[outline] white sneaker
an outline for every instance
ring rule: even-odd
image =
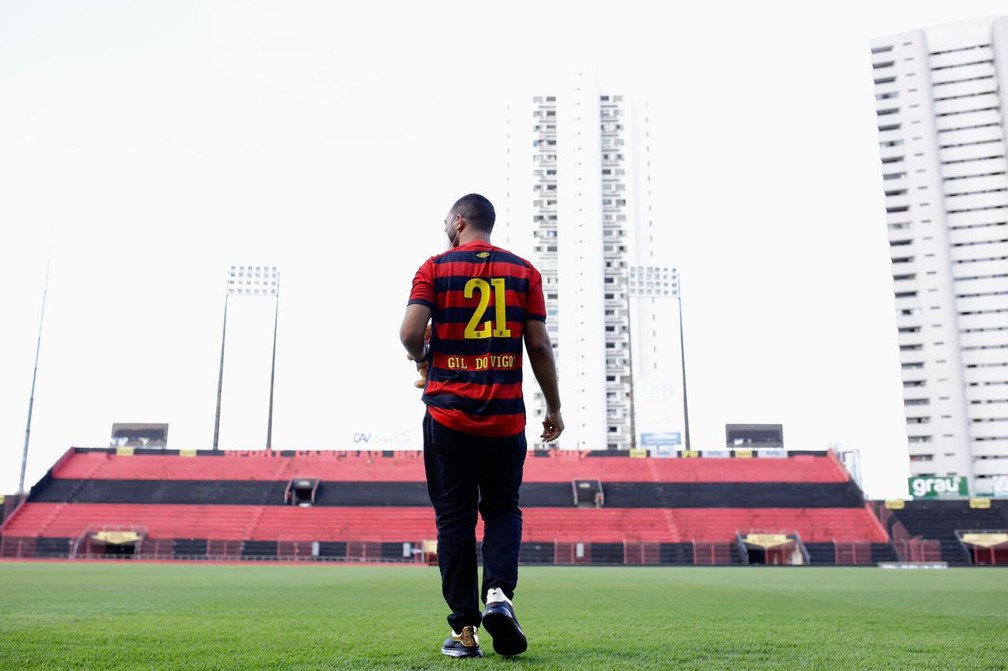
[[[503,656],[512,656],[523,653],[528,647],[527,640],[514,612],[512,601],[506,597],[502,590],[498,588],[488,590],[486,601],[486,607],[482,616],[482,623],[485,630],[492,638],[495,652]]]
[[[505,602],[513,607],[513,602],[507,598],[501,588],[491,588],[486,595],[486,605],[489,606],[494,603]]]

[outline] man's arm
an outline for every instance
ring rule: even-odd
[[[411,360],[426,360],[425,332],[432,313],[430,309],[426,306],[414,303],[408,305],[400,328],[400,339],[407,352],[408,356]]]
[[[534,375],[546,399],[547,411],[543,423],[544,430],[540,437],[548,443],[558,438],[565,428],[560,411],[560,400],[556,368],[551,341],[544,321],[529,318],[524,324],[524,343]]]

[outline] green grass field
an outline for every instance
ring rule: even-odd
[[[439,646],[448,631],[436,568],[407,566],[168,564],[121,562],[0,562],[0,669],[446,669],[458,667],[512,669],[708,669],[720,671],[750,669],[905,669],[915,671],[958,669],[1008,669],[1008,571],[1000,569],[888,570],[874,568],[640,567],[523,567],[515,604],[531,643],[528,653],[508,660],[493,654],[489,637],[483,637],[484,659],[453,660],[440,655]]]

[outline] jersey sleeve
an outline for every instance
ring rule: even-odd
[[[543,293],[541,273],[534,266],[530,266],[529,282],[528,289],[526,307],[526,319],[535,319],[546,322],[547,314],[544,293]]]
[[[435,307],[435,298],[433,264],[429,258],[417,271],[414,277],[410,294],[408,304],[417,304],[425,306],[433,311]]]

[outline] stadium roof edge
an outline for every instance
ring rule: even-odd
[[[398,455],[422,453],[422,450],[405,449],[397,450],[375,449],[335,450],[236,450],[182,449],[151,447],[93,447],[76,446],[69,448],[68,453],[102,453],[107,454],[172,456],[282,458],[301,456],[358,456],[379,454],[383,457],[392,458]],[[724,448],[708,450],[680,450],[668,455],[659,454],[654,451],[645,449],[631,450],[617,450],[609,449],[577,451],[573,450],[535,449],[530,451],[534,457],[572,458],[599,457],[618,457],[694,458],[705,457],[722,458],[824,456],[829,453],[829,449],[815,450],[785,450],[781,448]]]

